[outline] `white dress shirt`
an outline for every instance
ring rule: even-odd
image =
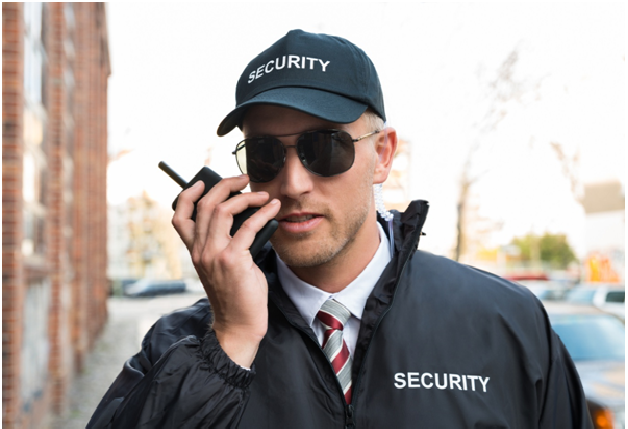
[[[380,224],[377,223],[380,236],[380,244],[373,258],[362,272],[343,290],[334,294],[328,293],[319,289],[315,286],[307,283],[298,278],[282,260],[277,255],[277,266],[278,276],[284,290],[296,307],[304,319],[310,326],[322,345],[324,330],[322,323],[315,317],[325,301],[332,298],[341,303],[352,313],[352,317],[347,321],[343,329],[343,338],[347,344],[351,356],[353,356],[357,340],[362,313],[367,300],[377,281],[391,258],[387,238]]]

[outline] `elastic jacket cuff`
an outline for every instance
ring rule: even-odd
[[[210,328],[204,337],[201,343],[201,351],[206,360],[210,365],[226,383],[239,387],[246,388],[252,381],[255,374],[255,365],[253,364],[249,370],[233,362],[221,347],[214,331]]]

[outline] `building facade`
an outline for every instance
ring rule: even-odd
[[[109,203],[108,210],[108,279],[114,283],[134,279],[183,279],[182,265],[184,260],[190,258],[178,235],[172,226],[172,209],[164,207],[154,200],[145,191],[140,195],[130,197],[125,201],[117,204]],[[185,253],[185,259],[181,258],[181,248]],[[193,274],[192,278],[196,276],[192,268]]]
[[[2,229],[3,244],[2,319],[3,347],[2,372],[3,426],[8,428],[45,427],[52,413],[62,412],[67,406],[68,392],[74,375],[81,370],[83,360],[106,321],[106,302],[108,291],[106,276],[106,253],[107,81],[110,71],[105,7],[103,3],[2,3],[3,35],[3,102]]]
[[[585,212],[585,242],[586,254],[584,264],[584,281],[596,283],[625,283],[625,187],[622,182],[616,180],[607,182],[589,183],[584,185],[584,194],[581,202]]]

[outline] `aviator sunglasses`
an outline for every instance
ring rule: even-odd
[[[295,133],[275,136],[267,136],[248,138],[238,143],[233,153],[236,157],[237,164],[243,174],[248,174],[251,181],[258,183],[268,182],[272,180],[279,174],[285,163],[286,148],[295,147],[299,158],[304,167],[313,174],[324,177],[330,177],[344,173],[352,167],[355,157],[355,150],[354,143],[381,132],[379,130],[371,132],[354,139],[347,131],[330,129],[328,130],[317,130],[301,132],[295,145],[285,145],[276,137],[286,137],[299,134]]]

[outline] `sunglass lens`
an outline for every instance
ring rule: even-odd
[[[251,181],[259,183],[271,181],[275,178],[283,166],[284,160],[284,151],[283,146],[279,140],[268,137],[256,138],[248,139],[243,142],[245,145],[245,150],[237,151],[237,162],[244,174],[248,174]]]
[[[349,133],[342,131],[324,130],[320,131],[309,132],[302,135],[297,143],[299,154],[304,165],[309,171],[321,176],[328,177],[340,174],[350,169],[354,160],[354,144]]]

